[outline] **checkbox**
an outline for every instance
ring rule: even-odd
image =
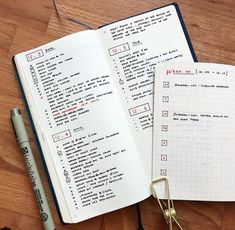
[[[169,96],[163,96],[162,99],[163,102],[169,102]]]
[[[166,176],[167,174],[167,170],[165,169],[160,169],[160,175],[162,176]]]
[[[161,127],[161,131],[166,131],[164,132],[168,131],[168,125],[162,125]]]
[[[167,140],[161,140],[161,146],[167,146],[168,142]]]
[[[167,161],[167,155],[165,154],[161,154],[161,161]]]
[[[168,117],[168,111],[162,111],[162,117]]]
[[[163,82],[163,88],[169,88],[170,87],[170,83],[168,82]]]

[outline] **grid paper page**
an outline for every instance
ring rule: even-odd
[[[234,178],[235,172],[235,97],[235,68],[232,66],[215,64],[197,63],[192,64],[162,65],[157,68],[155,79],[154,118],[153,161],[153,166],[154,178],[162,176],[166,176],[169,178],[171,195],[172,199],[227,201],[235,200],[235,182]],[[160,185],[158,193],[162,198],[165,196],[164,191]]]

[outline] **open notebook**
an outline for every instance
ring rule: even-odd
[[[169,178],[171,190],[170,189],[172,199],[198,200],[219,201],[235,201],[235,185],[234,181],[235,167],[235,67],[227,65],[206,63],[189,63],[183,64],[178,63],[174,65],[170,64],[158,66],[156,70],[154,108],[153,169],[154,177],[165,176]],[[165,191],[159,186],[158,194],[161,198],[165,197]]]
[[[153,85],[154,68],[157,63],[184,61],[192,62],[196,59],[177,5],[173,4],[157,9],[104,26],[97,30],[76,33],[52,42],[32,50],[19,54],[14,57],[15,64],[36,132],[61,215],[64,222],[75,223],[140,201],[151,195],[150,188],[152,170],[152,124],[153,120],[152,109]]]

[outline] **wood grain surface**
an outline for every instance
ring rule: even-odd
[[[74,32],[85,30],[83,26],[75,24],[56,12],[52,0],[0,0],[0,7],[0,230],[5,226],[12,229],[33,230],[43,229],[33,192],[20,149],[17,144],[11,124],[9,110],[17,105],[22,109],[29,133],[36,159],[56,225],[57,229],[102,230],[117,230],[121,229],[128,230],[136,230],[138,226],[136,208],[132,206],[91,219],[75,225],[61,225],[40,159],[35,141],[25,109],[18,83],[16,79],[11,60],[16,53],[27,50]],[[225,63],[235,65],[235,0],[179,0],[178,2],[192,42],[199,61],[208,62]],[[89,24],[93,29],[105,24],[170,3],[172,2],[167,0],[95,0],[60,0],[58,6],[61,12]],[[180,221],[184,229],[195,230],[230,230],[235,229],[235,202],[204,202],[176,201],[175,205]],[[139,203],[143,225],[145,230],[157,229],[162,230],[168,229],[157,204],[153,197]]]

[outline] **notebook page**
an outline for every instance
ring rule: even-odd
[[[235,185],[234,181],[235,169],[235,104],[235,67],[226,65],[199,63],[189,64],[162,65],[157,68],[155,79],[154,118],[153,161],[153,166],[154,178],[165,176],[169,178],[171,198],[176,199],[197,200],[220,201],[230,201],[235,200]],[[159,196],[164,197],[164,191],[160,186]]]
[[[193,62],[193,58],[179,19],[176,9],[174,5],[170,5],[117,22],[104,27],[98,30],[100,34],[106,55],[112,69],[118,90],[129,121],[130,126],[131,126],[146,173],[151,181],[152,147],[152,135],[153,111],[152,102],[153,94],[154,68],[157,63],[166,62],[184,61]]]
[[[119,100],[100,44],[93,30],[72,35],[16,56],[17,65],[29,107],[32,113],[35,127],[44,151],[43,153],[50,173],[55,168],[71,217],[70,222],[78,222],[137,202],[149,196],[148,185],[143,168],[138,157],[137,151]],[[54,183],[55,188],[59,186]],[[62,203],[60,208],[64,209]]]

